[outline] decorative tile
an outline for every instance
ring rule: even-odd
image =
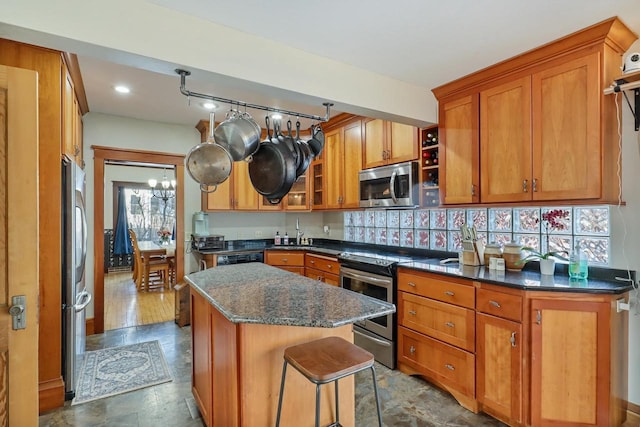
[[[400,220],[400,211],[396,210],[387,210],[387,227],[390,228],[399,228]]]
[[[540,208],[527,207],[525,208],[513,208],[514,226],[514,232],[525,233],[540,233]]]
[[[444,230],[447,226],[447,218],[446,209],[434,209],[430,211],[430,229],[440,229]]]
[[[385,244],[392,246],[399,246],[400,244],[400,229],[392,228],[388,228],[386,233],[387,239],[387,243]]]
[[[370,243],[372,244],[376,243],[376,237],[375,228],[371,227],[364,227],[365,232],[364,241],[366,243]],[[385,232],[386,234],[386,230],[385,228]]]
[[[347,226],[345,227],[344,228],[344,240],[347,241],[351,241],[351,242],[355,241],[355,228],[351,226]]]
[[[379,210],[375,211],[375,219],[374,221],[375,227],[384,227],[386,228],[387,221],[386,220],[387,218],[386,211],[382,210]]]
[[[488,227],[488,222],[487,209],[467,209],[467,224],[470,226],[475,226],[477,231],[487,231]]]
[[[461,250],[462,248],[462,236],[460,231],[454,231],[448,231],[448,250],[453,252],[457,252]]]
[[[541,209],[541,213],[542,225],[540,228],[541,233],[545,234],[546,221],[544,221],[544,215],[551,211],[558,210],[564,213],[564,215],[560,214],[560,216],[555,219],[557,226],[553,228],[553,224],[550,224],[549,229],[549,234],[572,234],[573,230],[572,225],[572,211],[571,207],[546,207]]]
[[[385,228],[375,228],[375,243],[377,244],[386,245],[387,243],[387,229]]]
[[[354,241],[357,242],[364,242],[365,240],[365,228],[363,227],[354,227],[355,236]]]
[[[564,252],[562,255],[568,258],[571,251],[572,245],[572,236],[556,235],[550,235],[547,243],[546,236],[543,235],[542,240],[542,253],[552,252],[551,251],[560,253]]]
[[[506,232],[511,232],[513,223],[512,218],[512,212],[511,208],[489,208],[489,231]]]
[[[429,249],[430,234],[429,230],[425,229],[416,229],[415,232],[415,238],[414,247],[418,248]]]
[[[359,227],[363,227],[364,225],[364,212],[362,211],[352,212],[352,222],[354,226]]]
[[[400,211],[400,228],[414,228],[414,211],[412,210],[404,210]]]
[[[540,234],[518,234],[514,233],[513,240],[524,246],[533,248],[537,251],[540,251]]]
[[[430,224],[430,210],[426,209],[415,210],[414,219],[414,227],[422,229],[428,229]]]
[[[352,212],[350,211],[348,211],[343,213],[344,226],[346,227],[349,226],[353,226],[352,217]]]
[[[364,226],[367,227],[374,227],[375,225],[375,211],[373,210],[365,210],[364,213]]]
[[[608,236],[610,233],[610,213],[609,206],[593,206],[589,207],[574,207],[574,233],[580,235],[593,235]]]
[[[459,230],[461,226],[466,223],[466,214],[464,209],[447,209],[448,223],[448,230]]]
[[[504,245],[512,241],[512,234],[510,233],[489,233],[489,241],[492,242],[498,243],[504,249]]]
[[[432,230],[430,233],[430,249],[437,250],[447,250],[447,232],[443,230]]]
[[[488,241],[488,233],[486,232],[477,232],[477,237],[478,241],[482,242],[484,244],[482,245],[486,245]]]
[[[414,245],[414,234],[416,232],[412,229],[400,229],[400,246],[403,247],[413,247]]]
[[[604,266],[608,265],[610,261],[610,239],[608,238],[587,236],[575,236],[574,245],[579,244],[581,249],[587,254],[589,265]]]

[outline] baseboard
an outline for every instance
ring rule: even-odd
[[[47,411],[64,406],[64,394],[65,390],[63,378],[61,377],[39,383],[39,413],[41,414]]]
[[[623,427],[635,427],[640,426],[640,406],[629,402],[627,404],[627,417],[626,421],[623,425]]]
[[[86,322],[86,334],[87,336],[95,334],[95,331],[94,318],[87,318],[85,324]]]

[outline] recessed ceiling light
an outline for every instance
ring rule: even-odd
[[[115,91],[119,92],[120,93],[127,94],[125,93],[130,93],[130,89],[128,87],[120,85],[114,87]]]
[[[205,109],[207,109],[212,110],[217,108],[217,105],[211,102],[206,102],[202,104]]]

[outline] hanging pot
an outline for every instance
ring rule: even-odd
[[[260,129],[251,116],[245,112],[233,111],[227,115],[226,120],[219,124],[214,133],[215,141],[220,145],[227,149],[234,161],[241,161],[251,156],[257,151],[260,140]]]
[[[299,158],[297,163],[296,178],[304,174],[314,157],[313,153],[306,141],[300,140],[300,123],[298,120],[296,123],[296,137],[295,142],[299,149]]]
[[[296,164],[290,148],[286,143],[280,140],[276,133],[272,138],[269,126],[269,118],[266,116],[267,139],[260,144],[259,148],[253,156],[253,160],[249,165],[249,174],[252,184],[258,193],[264,196],[273,204],[277,204],[290,190],[296,178]],[[279,126],[277,122],[274,125],[274,130],[279,134]]]
[[[313,153],[315,157],[319,156],[323,149],[325,141],[324,134],[320,125],[315,125],[311,127],[311,138],[307,142]]]
[[[186,167],[189,174],[194,180],[200,184],[201,191],[206,192],[214,192],[219,184],[223,183],[229,176],[232,170],[233,159],[227,150],[223,147],[215,142],[213,134],[213,129],[215,124],[214,113],[211,113],[209,127],[210,132],[207,141],[199,144],[192,148],[187,155],[186,160]]]

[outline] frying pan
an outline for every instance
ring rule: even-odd
[[[264,196],[273,204],[277,204],[290,190],[296,179],[296,162],[289,147],[284,142],[279,139],[277,134],[271,135],[269,124],[269,118],[266,116],[265,120],[267,132],[267,139],[260,144],[259,148],[253,156],[253,161],[249,163],[249,174],[252,184],[258,193]],[[273,126],[277,133],[279,128],[277,121]]]
[[[300,123],[298,120],[296,123],[296,138],[295,142],[299,149],[299,155],[296,172],[296,177],[303,175],[314,157],[313,153],[307,142],[300,139]]]
[[[325,141],[324,134],[320,125],[315,125],[311,127],[311,135],[312,133],[311,139],[308,140],[308,144],[312,151],[315,157],[319,156],[323,149]]]
[[[215,122],[214,113],[210,113],[209,136],[206,141],[197,145],[190,150],[186,158],[186,167],[189,174],[194,180],[200,184],[201,191],[209,193],[216,191],[218,185],[224,182],[229,176],[232,170],[233,160],[228,151],[223,147],[216,143],[213,135]]]

